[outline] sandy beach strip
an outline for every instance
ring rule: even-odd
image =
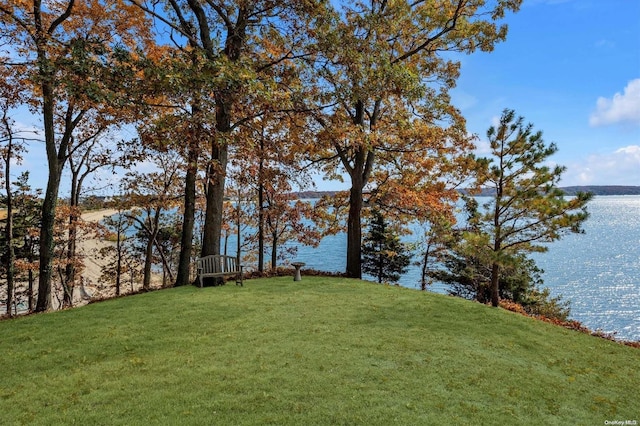
[[[78,247],[79,251],[84,257],[84,268],[82,275],[85,286],[93,286],[97,284],[102,271],[102,267],[109,263],[109,259],[102,258],[98,253],[102,248],[114,245],[114,243],[103,239],[86,236],[81,236],[78,240]],[[83,213],[81,216],[84,221],[89,222],[99,222],[105,218],[118,213],[118,210],[112,209],[102,209]]]
[[[115,258],[115,253],[109,259],[102,256],[98,253],[103,247],[115,246],[115,242],[92,236],[85,235],[81,235],[78,241],[79,254],[84,255],[84,269],[82,273],[82,281],[85,291],[91,296],[98,297],[113,296],[115,290],[108,285],[105,289],[105,283],[100,283],[99,280],[102,273],[102,268],[106,265],[113,262]],[[115,209],[100,209],[102,210],[91,211],[81,214],[82,219],[87,222],[99,222],[105,218],[122,212]],[[162,281],[162,275],[157,273],[152,272],[151,283],[153,287],[161,286]],[[141,286],[142,282],[136,282],[133,290],[128,287],[122,291],[138,290]]]
[[[114,209],[101,209],[99,210],[91,211],[81,214],[82,219],[88,222],[98,222],[105,218],[113,215],[118,213],[118,210]]]

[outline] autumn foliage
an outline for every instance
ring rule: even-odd
[[[521,315],[537,319],[554,325],[563,327],[572,330],[613,341],[615,341],[625,345],[637,348],[640,348],[640,342],[636,341],[621,341],[616,339],[614,334],[605,333],[599,330],[593,331],[588,328],[578,321],[574,320],[564,320],[556,318],[552,318],[540,315],[535,315],[530,313],[521,305],[515,302],[505,299],[501,299],[499,302],[499,306],[504,309],[517,313]]]
[[[0,1],[0,43],[10,47],[2,51],[0,72],[12,84],[4,86],[3,97],[17,100],[41,118],[49,174],[41,212],[37,312],[51,309],[54,274],[62,280],[65,306],[72,303],[71,295],[81,276],[80,254],[75,243],[80,234],[80,201],[90,174],[111,173],[119,179],[108,191],[120,193],[144,246],[143,287],[148,290],[157,263],[166,279],[177,286],[190,283],[194,257],[221,253],[225,236],[237,234],[236,255],[256,262],[258,271],[265,271],[265,259],[270,258],[272,270],[290,254],[284,248],[289,241],[315,246],[325,235],[347,230],[346,274],[354,278],[362,275],[362,219],[374,204],[399,227],[431,216],[452,219],[459,187],[469,181],[477,165],[471,154],[476,137],[467,133],[463,115],[451,102],[450,91],[455,86],[461,64],[456,55],[491,50],[506,39],[505,14],[518,11],[522,0],[496,0],[291,2],[282,0],[157,2],[133,0]],[[349,191],[313,204],[294,200],[292,192],[313,189],[317,177],[349,181]],[[71,171],[70,206],[57,208],[65,170]],[[180,216],[176,223],[164,224],[163,211]],[[55,213],[65,212],[67,225],[57,225]],[[66,233],[66,247],[58,248],[59,232]],[[21,87],[19,96],[8,89]]]

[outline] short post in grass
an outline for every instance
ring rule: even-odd
[[[294,281],[301,281],[301,274],[300,270],[302,266],[306,266],[304,262],[292,262],[291,265],[295,267]]]

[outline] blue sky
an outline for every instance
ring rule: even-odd
[[[486,130],[496,123],[505,108],[513,109],[542,132],[546,143],[555,142],[559,150],[550,161],[567,167],[560,185],[627,185],[640,186],[640,0],[524,0],[519,13],[507,15],[505,22],[510,26],[507,40],[497,45],[493,51],[455,57],[461,61],[461,73],[457,86],[452,92],[452,102],[463,112],[469,132],[479,136],[477,155],[489,156]],[[320,189],[348,189],[348,183],[319,182]]]
[[[453,101],[467,119],[468,131],[479,136],[478,155],[487,155],[486,130],[494,124],[505,108],[513,109],[544,134],[545,141],[557,143],[559,151],[551,160],[567,167],[561,185],[640,185],[640,0],[524,0],[521,10],[506,17],[510,32],[505,42],[498,44],[493,52],[461,56],[461,75],[452,94]],[[36,187],[45,187],[47,167],[43,144],[33,144],[22,167],[31,170],[31,184]],[[325,182],[318,178],[318,190],[347,189],[348,183]],[[67,185],[63,182],[60,195],[68,193]],[[106,173],[105,178],[113,177]]]
[[[467,119],[468,131],[480,135],[479,154],[487,154],[486,130],[495,122],[505,108],[513,109],[538,130],[542,130],[546,142],[555,142],[560,150],[551,160],[567,167],[561,185],[640,185],[640,0],[524,0],[520,11],[507,17],[509,32],[506,42],[498,44],[492,53],[476,53],[462,58],[461,76],[453,93],[453,101]]]

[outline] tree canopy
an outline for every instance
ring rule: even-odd
[[[461,64],[446,52],[472,53],[477,50],[491,51],[495,44],[506,39],[507,27],[499,22],[508,11],[518,11],[521,0],[494,1],[476,0],[416,1],[376,1],[366,2],[353,0],[335,3],[325,18],[316,22],[318,49],[313,62],[312,80],[317,89],[313,94],[320,111],[314,115],[320,143],[316,149],[316,160],[328,160],[327,172],[335,177],[338,163],[350,180],[346,273],[351,277],[361,277],[361,215],[365,188],[380,190],[388,183],[399,180],[386,178],[396,173],[406,176],[402,167],[413,168],[411,177],[402,182],[402,191],[395,193],[406,197],[410,203],[434,208],[443,207],[442,199],[449,199],[437,182],[453,170],[442,166],[472,146],[464,128],[464,121],[459,112],[450,102],[449,90],[455,86]],[[431,193],[429,197],[415,196],[416,192],[426,189]]]
[[[105,0],[41,2],[0,0],[0,47],[0,72],[5,79],[1,87],[7,114],[24,105],[41,118],[48,170],[48,180],[41,212],[37,311],[52,308],[51,280],[62,279],[67,306],[81,266],[74,253],[80,193],[86,174],[101,166],[125,167],[130,192],[121,196],[157,220],[146,225],[144,288],[148,288],[153,259],[162,256],[164,268],[176,286],[188,283],[193,256],[220,254],[230,176],[244,191],[242,197],[256,206],[243,214],[256,216],[243,221],[257,226],[257,238],[259,268],[264,269],[263,250],[269,241],[274,263],[279,242],[294,239],[310,245],[341,227],[333,219],[344,211],[347,234],[346,274],[354,278],[362,275],[362,217],[373,204],[394,221],[402,223],[429,216],[452,217],[457,187],[468,180],[477,164],[471,154],[476,137],[467,133],[463,114],[451,103],[450,93],[460,73],[460,54],[491,50],[506,38],[505,14],[518,11],[522,0],[335,1]],[[67,238],[67,269],[59,278],[53,272],[55,218],[64,170],[69,170],[72,178]],[[314,204],[291,204],[290,191],[313,188],[313,176],[350,180],[350,189],[346,197]],[[180,244],[176,272],[166,259],[159,238],[158,205],[179,211]],[[141,187],[164,183],[162,167],[153,164],[167,155],[172,165],[171,194],[136,196]],[[126,124],[136,131],[131,139],[102,138]],[[112,158],[115,151],[124,151],[122,161]],[[198,224],[198,204],[204,213]],[[9,175],[5,188],[10,199]]]

